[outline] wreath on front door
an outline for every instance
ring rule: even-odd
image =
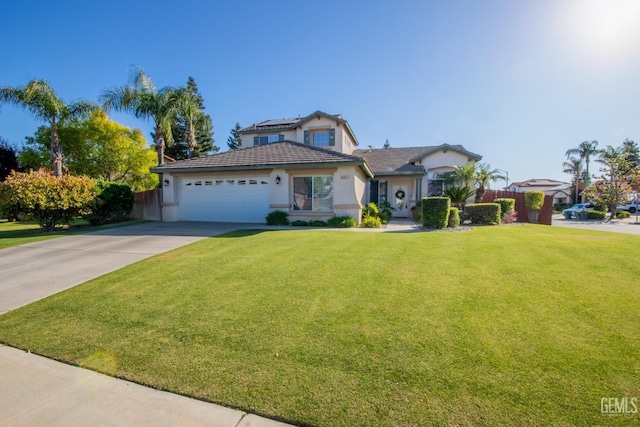
[[[395,194],[396,198],[402,200],[405,198],[405,192],[401,189],[399,189]]]

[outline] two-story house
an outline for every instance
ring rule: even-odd
[[[443,172],[454,170],[456,166],[481,160],[481,156],[470,152],[458,145],[445,145],[426,147],[374,149],[361,150],[357,139],[349,124],[342,116],[317,111],[307,116],[289,119],[268,120],[240,129],[242,148],[210,156],[180,161],[155,167],[151,171],[162,174],[163,196],[163,221],[180,221],[264,222],[266,214],[273,210],[287,211],[291,220],[325,220],[334,216],[350,216],[359,222],[363,206],[372,201],[377,203],[388,201],[395,209],[394,216],[408,216],[415,201],[423,196],[443,194]]]

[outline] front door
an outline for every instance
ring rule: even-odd
[[[389,198],[392,205],[395,209],[392,216],[395,217],[408,217],[408,202],[407,185],[404,186],[393,186]]]

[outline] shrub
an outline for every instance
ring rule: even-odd
[[[95,182],[86,176],[65,175],[60,177],[55,177],[52,172],[45,169],[26,173],[18,173],[14,172],[2,183],[3,205],[18,207],[20,211],[33,217],[39,224],[42,229],[49,231],[63,225],[68,225],[72,219],[76,217],[86,210],[96,195]]]
[[[563,202],[561,203],[555,203],[553,206],[555,212],[561,212],[565,209],[569,207],[569,204]]]
[[[439,229],[446,228],[448,221],[450,201],[449,197],[428,197],[423,199],[422,206],[423,207],[422,212],[423,226],[426,228],[430,228]]]
[[[449,213],[447,227],[450,228],[458,227],[460,224],[460,219],[459,212],[458,208],[454,207],[450,207],[449,209]]]
[[[413,213],[414,220],[418,223],[422,223],[422,219],[423,201],[425,199],[421,199],[416,202],[416,206],[411,208],[411,209]]]
[[[500,215],[501,213],[499,204],[495,203],[482,203],[480,204],[470,204],[465,207],[465,216],[469,219],[471,223],[478,224],[490,224],[495,225],[500,224],[501,220]]]
[[[617,211],[616,214],[616,218],[621,219],[628,218],[632,217],[631,216],[630,212],[626,211]]]
[[[517,222],[518,217],[516,211],[514,210],[503,215],[501,219],[502,223],[507,224],[513,223]]]
[[[595,204],[593,208],[595,211],[604,212],[606,213],[607,211],[607,206],[603,204]]]
[[[525,194],[525,202],[526,206],[529,210],[536,211],[540,210],[544,203],[544,193],[541,191],[526,191]]]
[[[357,222],[352,218],[348,216],[342,216],[340,217],[336,217],[330,218],[327,222],[330,227],[337,228],[351,228],[357,226]]]
[[[309,222],[309,225],[315,227],[324,227],[328,226],[327,222],[320,220],[313,220]]]
[[[266,215],[266,225],[288,225],[289,223],[288,217],[288,213],[280,210],[276,210],[271,212]]]
[[[378,216],[380,218],[382,223],[386,223],[390,220],[392,216],[392,212],[394,209],[388,201],[384,201],[386,202],[381,203],[379,207],[378,208],[379,211]]]
[[[379,212],[378,208],[376,204],[372,202],[371,202],[364,206],[363,209],[362,214],[362,218],[364,219],[368,217],[378,217]]]
[[[606,216],[606,212],[598,211],[587,211],[587,219],[602,220],[604,220]]]
[[[98,225],[122,221],[128,217],[133,207],[135,200],[135,194],[128,185],[112,182],[107,182],[101,181],[96,185],[96,189],[99,193],[89,205],[91,212],[84,217],[89,221],[91,225]]]
[[[379,218],[377,217],[371,216],[367,216],[369,217],[364,218],[361,224],[361,227],[366,228],[380,228],[381,226],[381,222]]]
[[[307,226],[310,224],[306,221],[302,220],[296,220],[292,222],[291,225],[296,226]]]
[[[513,212],[515,209],[515,199],[511,198],[496,198],[493,202],[499,204],[501,208],[501,213],[502,219],[508,213]]]

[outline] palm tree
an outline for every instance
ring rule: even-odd
[[[198,100],[189,86],[176,90],[174,95],[178,114],[186,120],[188,132],[187,133],[187,143],[189,151],[189,158],[192,158],[197,144],[195,133],[194,121],[199,111],[199,105]]]
[[[99,109],[98,105],[83,100],[70,103],[66,103],[59,97],[46,80],[32,80],[23,87],[14,87],[8,86],[0,87],[0,103],[4,102],[21,108],[30,112],[36,118],[46,122],[51,129],[50,148],[54,174],[57,178],[63,174],[63,156],[58,133],[58,127],[66,121],[85,117],[90,113]]]
[[[490,183],[504,178],[497,169],[491,169],[490,165],[486,163],[482,163],[474,166],[476,171],[474,176],[475,182],[476,192],[475,203],[480,203],[483,195],[490,187]]]
[[[474,191],[470,187],[466,186],[459,187],[455,186],[448,188],[444,191],[444,195],[450,198],[451,202],[452,203],[461,210],[464,209],[464,205],[469,198],[474,195]]]
[[[576,155],[582,160],[584,160],[586,167],[586,179],[585,183],[587,187],[590,183],[591,179],[589,168],[590,160],[592,156],[598,153],[598,141],[595,140],[591,141],[583,141],[577,148],[573,148],[566,151],[566,155],[568,159],[572,156]]]
[[[464,187],[471,187],[475,179],[476,169],[475,164],[467,163],[469,164],[458,166],[456,168],[452,173],[456,183]]]
[[[585,171],[583,168],[582,160],[578,158],[574,157],[569,157],[567,161],[562,164],[564,174],[565,173],[572,174],[576,190],[575,191],[575,199],[574,203],[579,203],[579,189],[581,177],[585,176]]]
[[[104,91],[100,98],[104,108],[108,112],[112,109],[132,113],[136,118],[153,119],[155,128],[153,135],[154,141],[157,152],[159,165],[164,164],[164,148],[173,142],[171,127],[172,119],[177,112],[179,98],[176,94],[177,90],[168,86],[160,89],[156,89],[150,77],[145,74],[142,68],[136,66],[131,73],[128,86],[112,88]]]

